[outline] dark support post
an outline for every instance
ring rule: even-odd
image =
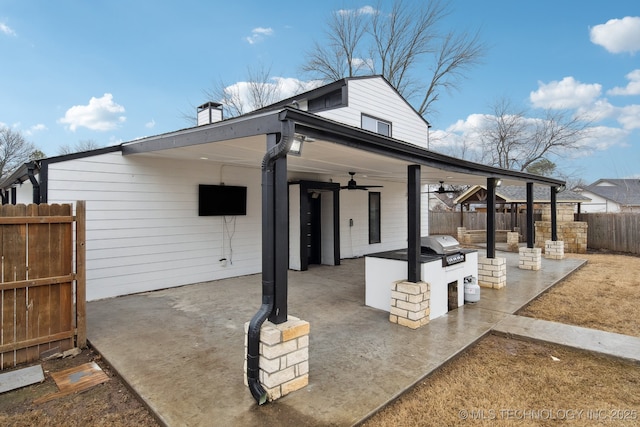
[[[275,215],[274,221],[275,223],[275,273],[274,306],[269,318],[272,323],[277,324],[283,323],[287,321],[288,313],[288,278],[289,244],[289,227],[287,165],[287,157],[283,156],[275,161],[274,205]]]
[[[495,233],[496,200],[496,186],[497,178],[487,178],[487,228],[486,233],[487,249],[486,247],[487,258],[495,258]]]
[[[526,185],[526,196],[527,200],[526,204],[527,208],[527,248],[532,249],[534,246],[535,239],[534,232],[534,213],[533,202],[534,198],[533,193],[533,183],[529,181]]]
[[[550,211],[551,217],[551,240],[555,242],[557,239],[557,187],[551,185],[550,190],[550,205],[551,213]]]
[[[420,263],[421,247],[420,234],[421,230],[420,217],[421,210],[420,195],[420,188],[421,172],[420,165],[410,165],[408,168],[408,263],[408,281],[414,283],[421,282],[421,272]]]

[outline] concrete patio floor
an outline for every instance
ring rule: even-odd
[[[480,302],[466,305],[432,321],[422,329],[412,330],[389,322],[388,313],[364,306],[364,259],[343,260],[341,266],[313,266],[307,272],[289,272],[289,314],[310,322],[309,385],[270,404],[258,406],[243,383],[244,341],[243,324],[252,318],[261,303],[261,275],[255,275],[198,284],[160,291],[90,302],[87,307],[89,341],[144,401],[162,423],[170,426],[247,425],[307,426],[322,425],[348,426],[363,420],[488,333],[496,325],[586,262],[578,259],[544,260],[540,271],[519,270],[517,253],[499,252],[495,255],[507,258],[507,287],[501,290],[482,289]]]

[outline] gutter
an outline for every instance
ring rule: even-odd
[[[273,310],[275,295],[275,226],[275,161],[286,156],[292,145],[295,127],[294,121],[286,120],[282,124],[279,140],[277,144],[268,149],[262,161],[262,224],[263,228],[262,235],[262,305],[250,322],[247,334],[247,379],[250,392],[259,405],[266,403],[268,397],[267,393],[260,383],[259,378],[259,361],[260,331],[263,324]]]

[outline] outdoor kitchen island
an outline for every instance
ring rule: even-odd
[[[464,249],[459,247],[458,242],[451,236],[429,236],[421,238],[421,253],[420,257],[421,279],[430,285],[429,320],[438,317],[464,304],[464,286],[466,280],[475,283],[478,273],[478,255],[476,250]],[[392,296],[391,288],[395,282],[407,280],[407,249],[400,249],[365,255],[365,305],[390,312]]]

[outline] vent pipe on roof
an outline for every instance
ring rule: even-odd
[[[197,107],[197,126],[205,125],[221,121],[223,118],[223,111],[222,104],[214,102],[208,102]]]

